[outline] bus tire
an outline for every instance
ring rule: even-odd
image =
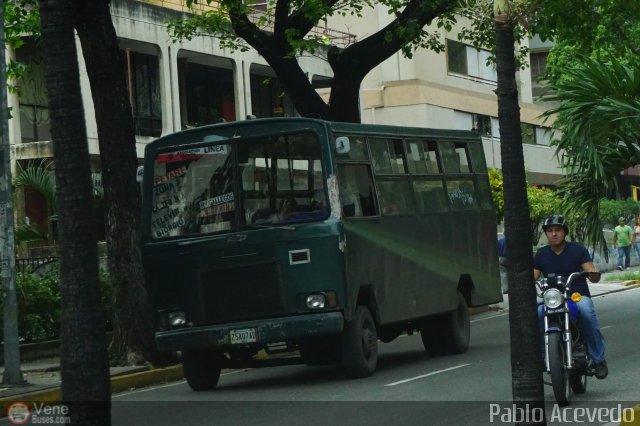
[[[362,378],[371,376],[376,369],[378,356],[377,337],[377,332],[375,322],[368,308],[363,305],[357,306],[351,321],[347,322],[343,331],[342,338],[342,363],[344,368],[348,375],[354,378]]]
[[[470,341],[470,319],[468,307],[464,296],[458,291],[457,296],[458,303],[456,310],[437,317],[425,323],[421,329],[421,337],[426,350],[432,355],[459,354],[466,352],[468,349]]]
[[[182,362],[184,375],[190,387],[195,391],[202,391],[214,389],[217,385],[219,380],[221,369],[221,355],[214,349],[207,348],[205,349],[194,349],[182,351]]]

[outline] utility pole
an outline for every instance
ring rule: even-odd
[[[0,135],[1,139],[0,148],[0,266],[3,289],[4,351],[4,364],[3,385],[19,385],[26,384],[21,373],[18,331],[15,268],[14,231],[14,222],[12,198],[12,181],[10,161],[10,147],[8,129],[8,112],[6,58],[6,39],[4,19],[4,2],[0,0]]]

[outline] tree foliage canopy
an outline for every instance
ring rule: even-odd
[[[23,36],[26,34],[37,35],[40,31],[40,24],[39,15],[37,7],[37,0],[2,0],[4,9],[5,41],[7,45],[17,49],[24,44]],[[13,60],[10,60],[7,67],[7,80],[19,80],[24,72],[25,66]],[[16,90],[16,87],[9,85],[9,90]]]
[[[399,50],[410,57],[415,48],[423,47],[441,51],[445,48],[437,32],[431,32],[425,26],[434,20],[439,28],[451,29],[455,20],[453,12],[459,0],[308,0],[268,0],[265,13],[257,12],[250,2],[239,0],[223,0],[216,3],[217,8],[175,20],[169,24],[169,33],[175,40],[188,39],[203,34],[214,35],[223,48],[245,50],[252,47],[263,57],[277,74],[285,90],[301,115],[315,114],[326,119],[345,121],[359,121],[358,99],[360,83],[367,73]],[[326,19],[336,15],[362,17],[365,9],[379,4],[386,7],[393,18],[388,24],[362,39],[349,38],[342,45],[332,44],[334,38],[317,31]],[[333,72],[332,88],[329,101],[325,102],[315,90],[296,58],[306,54],[319,56],[326,59]],[[185,0],[190,7],[198,2],[215,3],[211,0]]]
[[[640,65],[640,2],[633,0],[568,0],[564,1],[548,1],[544,6],[545,14],[539,14],[537,29],[542,39],[553,39],[555,44],[551,50],[547,62],[547,78],[552,81],[562,80],[566,70],[579,66],[580,61],[575,61],[578,56],[586,56],[597,61],[606,61],[613,56],[624,65],[635,66]]]
[[[558,115],[554,126],[563,132],[562,138],[554,143],[558,149],[565,151],[564,164],[567,174],[560,186],[565,211],[583,218],[587,239],[597,248],[606,246],[603,234],[598,202],[616,186],[616,178],[623,169],[640,163],[640,66],[627,66],[615,58],[610,58],[608,64],[589,58],[581,58],[580,65],[561,70],[565,78],[552,83],[555,94],[548,99],[558,102],[558,106],[546,111],[545,116]]]

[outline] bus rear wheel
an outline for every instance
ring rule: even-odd
[[[372,375],[376,368],[378,356],[377,335],[376,325],[368,308],[359,304],[356,309],[352,318],[345,326],[342,336],[342,362],[347,374],[354,378],[363,378]]]
[[[204,349],[194,349],[182,351],[182,362],[184,375],[190,387],[195,391],[201,391],[214,389],[218,383],[220,375],[222,363],[221,354],[213,349],[208,348]]]
[[[458,303],[457,307],[454,311],[441,315],[428,321],[421,327],[421,337],[426,350],[432,355],[459,354],[466,352],[468,350],[470,339],[470,318],[467,304],[463,295],[458,291],[457,296]]]

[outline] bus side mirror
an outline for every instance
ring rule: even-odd
[[[345,154],[349,153],[350,149],[350,142],[348,137],[344,136],[339,136],[341,137],[337,137],[335,141],[336,151],[339,154]]]

